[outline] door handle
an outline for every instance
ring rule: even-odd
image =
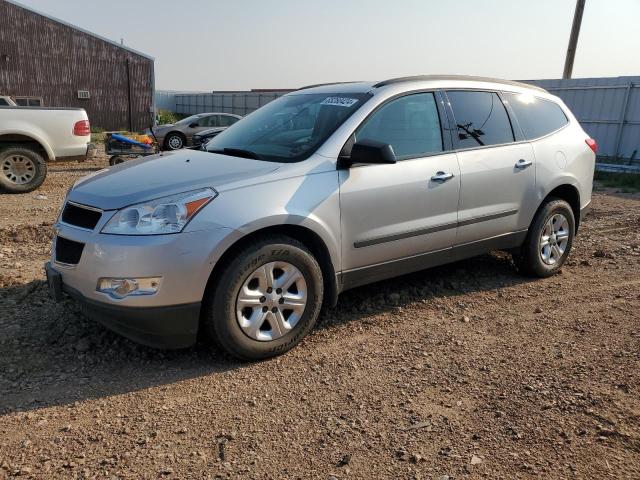
[[[454,177],[454,174],[450,173],[446,173],[442,171],[438,171],[436,174],[431,177],[431,181],[443,183],[449,180]]]
[[[523,169],[528,167],[532,165],[532,161],[530,160],[520,159],[516,162],[515,167],[517,169]]]

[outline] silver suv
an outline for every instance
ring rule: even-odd
[[[58,221],[51,262],[46,267],[50,290],[57,299],[65,292],[80,301],[88,314],[119,333],[147,345],[176,348],[193,345],[199,332],[216,341],[226,352],[244,359],[260,359],[283,353],[298,343],[312,328],[323,304],[336,305],[338,294],[346,289],[499,249],[512,251],[520,271],[543,278],[554,274],[565,262],[584,211],[590,203],[596,147],[561,100],[541,89],[515,82],[469,77],[427,76],[372,82],[333,84],[304,88],[277,99],[239,121],[208,143],[205,151],[177,151],[132,161],[81,179],[70,190]]]

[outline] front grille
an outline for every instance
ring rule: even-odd
[[[57,262],[72,265],[76,265],[80,260],[85,244],[57,236],[55,244],[55,258]]]
[[[63,210],[61,220],[67,224],[91,230],[93,230],[99,221],[102,214],[100,211],[69,202],[68,201]]]

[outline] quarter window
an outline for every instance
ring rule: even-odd
[[[454,114],[457,131],[458,143],[460,148],[470,148],[514,142],[514,137],[512,127],[505,108],[499,96],[493,92],[467,91],[448,91],[447,94]]]
[[[559,105],[554,102],[533,96],[529,94],[504,93],[505,98],[511,107],[525,136],[529,140],[541,137],[561,128],[568,123],[568,119]]]
[[[367,139],[389,144],[391,145],[398,160],[416,157],[443,151],[443,144],[438,111],[433,93],[418,93],[404,96],[389,102],[376,111],[356,132],[355,137],[356,141]]]

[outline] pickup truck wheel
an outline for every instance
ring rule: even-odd
[[[40,153],[33,149],[27,146],[10,146],[0,151],[0,187],[4,190],[11,193],[26,193],[34,190],[44,183],[47,171],[46,162]]]
[[[185,139],[181,134],[177,133],[170,133],[165,140],[165,148],[168,150],[177,150],[183,148],[185,145]]]
[[[525,241],[518,252],[514,256],[514,260],[519,270],[529,275],[541,277],[549,277],[558,272],[566,260],[571,249],[575,233],[575,220],[573,212],[570,206],[566,201],[559,199],[551,199],[539,209],[530,227]]]
[[[237,358],[245,360],[260,360],[282,354],[292,348],[304,338],[314,325],[321,309],[323,294],[323,281],[320,267],[310,251],[300,242],[286,236],[272,236],[259,240],[237,253],[218,278],[215,286],[205,293],[204,303],[203,329],[223,350]]]

